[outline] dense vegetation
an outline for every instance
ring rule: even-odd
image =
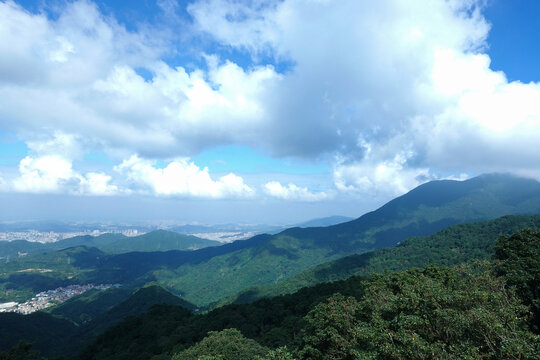
[[[361,358],[414,359],[437,358],[441,359],[464,358],[494,359],[505,358],[537,358],[540,354],[540,340],[534,316],[535,306],[539,302],[538,289],[540,231],[527,229],[510,236],[501,235],[495,247],[494,261],[449,267],[430,266],[391,273],[375,274],[322,284],[303,289],[293,294],[264,299],[248,304],[227,305],[202,315],[195,315],[183,307],[167,305],[155,306],[142,315],[128,317],[103,333],[80,355],[80,359],[152,359],[188,358],[225,359],[247,358],[272,359],[350,359]],[[151,298],[169,296],[154,284],[151,291],[144,292]],[[124,303],[124,308],[137,308],[136,293]]]
[[[455,225],[444,229],[432,235],[424,237],[412,237],[391,248],[385,248],[362,254],[349,256],[321,264],[286,280],[272,285],[251,287],[233,296],[222,300],[218,305],[229,303],[246,303],[265,297],[270,297],[293,292],[303,287],[312,286],[318,283],[346,279],[354,275],[366,275],[374,272],[379,273],[385,270],[392,271],[405,270],[414,267],[424,267],[430,264],[434,264],[442,266],[454,266],[474,260],[490,260],[494,254],[494,247],[498,238],[502,234],[507,236],[525,228],[540,229],[540,215],[522,216],[506,216],[493,220]]]
[[[122,286],[120,287],[113,287],[106,290],[99,290],[93,289],[70,299],[65,302],[45,310],[54,315],[63,317],[81,325],[94,320],[100,315],[126,300],[132,294],[133,289]]]
[[[168,324],[168,334],[160,337],[158,349],[151,330],[153,318],[147,315],[127,320],[110,329],[84,352],[84,359],[106,359],[114,347],[116,358],[143,359],[137,355],[144,350],[147,357],[154,356],[158,359],[179,358],[235,359],[236,354],[252,351],[252,358],[263,351],[262,346],[274,350],[263,358],[337,359],[378,358],[390,359],[463,358],[486,359],[537,358],[540,354],[540,338],[533,328],[534,320],[527,304],[537,302],[534,285],[526,279],[537,279],[540,269],[535,257],[540,249],[540,231],[525,230],[499,240],[498,249],[507,250],[506,243],[523,250],[511,262],[496,255],[494,264],[486,262],[449,268],[431,265],[422,269],[416,268],[399,272],[378,274],[318,285],[292,294],[241,305],[228,305],[203,315],[192,315]],[[137,341],[137,352],[131,352],[128,348]],[[230,341],[232,349],[223,345]],[[520,274],[518,282],[514,274]],[[501,266],[507,270],[500,272]]]
[[[532,312],[532,330],[539,334],[540,330],[540,247],[538,243],[539,231],[530,229],[516,233],[511,237],[501,236],[495,247],[495,273],[505,279],[507,284],[512,287],[525,305],[529,306]]]
[[[173,305],[179,308],[184,313],[190,314],[194,306],[168,292],[160,286],[151,283],[131,293],[129,289],[110,289],[96,297],[97,293],[89,294],[84,294],[50,310],[51,314],[44,312],[37,312],[30,315],[21,315],[13,313],[0,313],[0,350],[10,348],[21,339],[34,343],[36,348],[46,355],[68,354],[76,354],[87,344],[95,339],[98,335],[127,317],[146,313],[153,305]],[[126,298],[126,292],[130,292]]]

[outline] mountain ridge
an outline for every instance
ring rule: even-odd
[[[213,246],[221,246],[220,242],[164,230],[155,230],[144,234],[130,237],[117,233],[107,233],[97,236],[83,235],[65,239],[56,242],[43,244],[24,240],[4,241],[0,241],[0,257],[16,256],[20,253],[32,253],[48,251],[56,251],[68,248],[79,246],[95,247],[107,253],[114,254],[141,251],[193,250]]]
[[[293,276],[309,268],[333,259],[356,253],[361,253],[384,247],[393,246],[411,236],[426,236],[453,224],[494,218],[509,214],[540,213],[540,185],[537,181],[508,175],[494,174],[463,181],[445,180],[432,182],[422,185],[408,193],[389,202],[378,209],[349,222],[322,228],[291,228],[274,235],[261,235],[258,242],[254,238],[242,241],[242,246],[235,250],[233,243],[227,248],[219,247],[220,252],[211,253],[211,248],[196,251],[190,254],[199,258],[195,261],[159,263],[160,269],[156,280],[173,291],[177,291],[187,300],[204,306],[252,285],[272,284]],[[130,255],[123,254],[124,259],[129,262]],[[112,265],[119,259],[111,259]],[[208,256],[200,256],[202,252]]]
[[[489,260],[494,253],[492,248],[495,244],[499,235],[509,235],[525,228],[540,229],[540,215],[508,215],[493,220],[458,224],[446,228],[429,236],[423,237],[412,237],[391,248],[383,248],[360,254],[351,255],[317,265],[281,282],[269,285],[248,288],[233,296],[222,300],[211,307],[217,307],[231,303],[248,303],[263,298],[288,294],[303,288],[326,282],[344,280],[352,276],[364,276],[372,272],[391,271],[398,271],[416,267],[422,267],[432,264],[440,266],[452,266],[472,260]]]
[[[68,256],[66,268],[86,282],[104,281],[138,286],[153,280],[198,306],[206,306],[255,285],[270,285],[292,277],[314,266],[352,254],[360,254],[380,248],[393,246],[411,236],[427,236],[445,227],[459,223],[489,219],[509,214],[540,213],[540,185],[537,181],[506,175],[494,174],[463,181],[444,180],[427,183],[352,221],[327,227],[307,228],[291,228],[274,235],[263,234],[252,238],[216,247],[209,247],[193,251],[133,252],[116,255],[101,255],[89,249]],[[88,267],[74,269],[68,259],[80,257]],[[13,264],[10,269],[24,269],[23,264],[18,268]]]

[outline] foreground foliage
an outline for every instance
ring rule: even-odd
[[[494,248],[498,238],[501,234],[507,237],[525,228],[540,229],[540,215],[520,216],[510,215],[493,220],[455,225],[444,229],[434,234],[424,237],[412,237],[402,242],[397,246],[349,256],[321,264],[284,281],[268,286],[258,286],[247,289],[232,297],[223,300],[221,304],[230,303],[245,303],[254,301],[261,298],[275,296],[295,292],[301,288],[314,285],[318,283],[346,279],[355,275],[366,275],[372,273],[379,273],[385,270],[392,271],[401,271],[416,267],[424,267],[430,264],[435,264],[441,266],[454,266],[464,263],[470,263],[476,260],[491,260],[495,253]],[[535,258],[540,259],[540,254]]]
[[[367,283],[365,296],[359,301],[353,298],[346,298],[339,294],[332,296],[327,303],[318,304],[306,317],[308,324],[304,338],[304,346],[300,353],[304,359],[352,359],[363,358],[386,359],[424,359],[433,357],[441,359],[510,359],[533,358],[537,355],[539,338],[527,330],[528,310],[505,285],[504,281],[487,272],[473,277],[468,267],[454,269],[431,267],[422,270],[412,270],[391,275],[374,276]]]
[[[531,322],[532,328],[536,333],[540,333],[540,230],[530,229],[518,232],[510,237],[501,236],[495,248],[495,270],[496,274],[504,278],[509,286],[513,287],[525,305],[530,306],[533,314],[533,318]]]
[[[235,329],[226,329],[220,332],[209,332],[208,336],[192,347],[179,353],[172,357],[172,360],[197,360],[202,358],[200,357],[228,360],[250,360],[257,356],[263,355],[267,353],[268,349],[263,347],[253,340],[245,338],[239,330]]]

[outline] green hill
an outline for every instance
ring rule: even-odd
[[[138,251],[140,252],[179,250],[194,250],[212,246],[221,246],[220,242],[200,238],[190,235],[186,235],[163,230],[157,230],[139,236],[131,237],[123,237],[113,241],[96,241],[92,245],[107,253],[116,254]]]
[[[88,334],[97,335],[124,318],[128,316],[144,313],[152,306],[158,304],[163,304],[181,306],[186,309],[195,309],[194,305],[172,294],[159,285],[150,283],[135,291],[123,301],[117,304],[88,323],[85,327],[81,328],[81,331],[77,337],[88,337]],[[83,306],[80,310],[84,310]]]
[[[223,359],[236,359],[235,354],[228,351],[235,338],[224,336],[232,329],[263,346],[274,350],[261,359],[345,359],[384,358],[392,359],[465,358],[484,359],[537,358],[539,338],[534,331],[535,323],[524,305],[538,300],[535,276],[539,271],[538,252],[540,248],[540,232],[536,230],[524,230],[498,241],[498,251],[505,254],[478,266],[439,267],[431,265],[421,269],[416,268],[397,272],[359,276],[300,289],[295,293],[256,301],[252,303],[227,305],[204,314],[187,316],[173,307],[158,307],[143,315],[124,320],[104,333],[79,356],[80,360],[103,359],[168,359],[175,354],[172,358],[203,358],[207,355],[224,355]],[[524,292],[515,292],[511,287],[517,284]],[[244,342],[243,349],[252,347],[253,342]],[[498,225],[486,225],[489,229]],[[211,332],[222,331],[221,335]]]
[[[133,289],[123,286],[119,287],[113,287],[106,290],[99,290],[93,289],[72,298],[47,310],[52,314],[68,319],[80,325],[87,323],[94,320],[100,315],[110,310],[118,304],[126,300],[132,294]]]
[[[60,348],[65,346],[65,340],[69,337],[77,330],[77,325],[68,320],[48,314],[40,312],[27,315],[22,315],[14,313],[0,313],[0,351],[7,350],[11,348],[21,340],[34,343],[37,349],[44,350],[46,354],[48,349]]]
[[[156,284],[148,284],[133,292],[126,289],[111,289],[104,291],[99,295],[95,292],[86,293],[79,296],[46,312],[38,312],[28,315],[22,315],[11,313],[0,313],[0,350],[6,350],[12,347],[20,340],[35,343],[35,348],[41,351],[43,355],[49,356],[61,354],[73,354],[78,352],[85,346],[110,327],[128,317],[143,314],[156,305],[174,305],[182,308],[184,312],[190,313],[190,309],[194,309],[193,305],[172,294]],[[84,321],[80,321],[82,313]],[[87,316],[90,312],[94,317]]]
[[[48,248],[47,244],[44,244],[36,242],[31,242],[24,240],[15,240],[13,241],[0,241],[0,260],[7,259],[19,256],[19,253],[33,253],[42,251],[46,251]]]
[[[362,254],[352,255],[318,265],[299,274],[276,284],[252,287],[221,301],[218,306],[227,303],[248,303],[264,297],[270,297],[290,293],[307,286],[312,286],[319,283],[346,279],[354,275],[364,276],[370,273],[379,273],[385,270],[392,271],[399,271],[417,267],[421,268],[431,264],[442,266],[453,266],[473,260],[490,260],[494,253],[493,247],[500,235],[509,235],[525,228],[540,229],[540,215],[506,216],[493,220],[455,225],[444,229],[430,236],[409,238],[392,248],[384,248]]]
[[[273,236],[259,237],[244,241],[241,248],[220,246],[220,252],[200,250],[186,256],[176,253],[166,255],[151,253],[135,258],[130,253],[109,259],[108,267],[130,269],[129,274],[144,273],[189,301],[201,306],[207,305],[224,297],[233,295],[249,286],[271,284],[287,279],[305,270],[325,262],[352,254],[359,254],[383,247],[393,246],[411,236],[425,236],[457,223],[489,219],[510,214],[540,213],[540,185],[537,181],[505,175],[486,175],[465,181],[436,181],[425,184],[373,211],[353,221],[328,227],[314,228],[291,228]]]
[[[294,227],[317,227],[330,226],[350,221],[354,220],[354,219],[350,217],[342,216],[334,215],[336,216],[332,216],[321,218],[312,219],[301,223],[296,224]]]
[[[365,286],[391,284],[391,288],[411,292],[404,298],[413,301],[415,278],[426,281],[424,290],[441,287],[445,300],[455,290],[443,281],[448,276],[461,293],[470,289],[457,281],[465,276],[470,280],[472,285],[480,285],[485,288],[479,292],[472,288],[469,295],[478,297],[479,302],[500,294],[502,283],[469,273],[465,267],[465,272],[457,273],[452,269],[441,270],[429,265],[426,269],[378,276],[352,276],[347,279],[318,284],[313,287],[304,287],[294,294],[259,300],[249,304],[232,304],[221,307],[202,315],[193,315],[186,309],[194,306],[178,298],[156,284],[149,284],[133,293],[130,297],[83,325],[70,322],[54,323],[59,319],[48,314],[40,320],[42,329],[54,325],[53,334],[60,334],[70,328],[71,334],[64,337],[63,342],[55,342],[60,336],[51,339],[51,346],[41,341],[39,348],[46,355],[70,355],[76,353],[92,340],[97,339],[81,354],[81,359],[148,359],[161,353],[165,357],[188,348],[203,339],[209,331],[219,331],[230,328],[237,328],[247,337],[257,340],[260,344],[270,348],[286,345],[296,349],[302,347],[301,339],[306,325],[305,316],[319,303],[336,292],[361,300],[366,293]],[[366,274],[386,269],[397,270],[420,266],[430,263],[441,263],[451,265],[469,261],[474,258],[489,259],[493,253],[492,248],[500,234],[509,234],[524,227],[540,228],[540,215],[530,216],[506,216],[496,220],[453,226],[428,237],[419,237],[407,239],[394,248],[384,249],[322,265],[314,272],[316,281],[337,279],[356,274]],[[503,268],[503,276],[522,274],[511,270],[524,264],[530,276],[534,276],[538,263],[520,261],[511,256],[512,264]],[[531,234],[531,250],[524,249],[520,254],[529,254],[527,259],[534,259],[538,250],[538,231],[523,234]],[[75,248],[63,253],[77,254],[88,262],[93,256],[84,255],[88,249],[90,254],[97,254],[94,250],[86,248]],[[104,300],[90,294],[77,303],[84,309],[93,302],[102,304]],[[511,247],[512,241],[521,237],[513,236],[504,242],[502,246]],[[10,325],[3,330],[10,335],[9,326],[16,328],[21,324],[0,323]],[[4,348],[14,345],[19,338],[7,337],[12,340]],[[257,239],[262,244],[272,237],[264,236]],[[398,286],[403,279],[408,285],[403,289]],[[494,288],[485,284],[487,280],[494,281]],[[477,303],[458,301],[457,305]],[[157,304],[175,304],[183,307],[167,305],[153,306]],[[35,325],[31,323],[23,326],[33,329]],[[406,309],[416,309],[415,303]],[[35,341],[31,337],[26,336],[27,341]],[[39,336],[39,330],[30,332]],[[74,314],[73,305],[68,313]],[[470,321],[465,315],[462,321]],[[222,247],[205,251],[216,251]],[[489,296],[481,295],[487,291]],[[530,294],[524,291],[526,297]]]
[[[139,251],[141,252],[156,251],[181,250],[194,250],[212,246],[218,246],[222,244],[216,241],[199,238],[195,236],[182,234],[174,232],[162,230],[157,230],[139,236],[129,237],[115,233],[109,233],[97,236],[78,236],[51,243],[44,244],[22,240],[10,241],[0,241],[0,259],[5,258],[15,258],[21,253],[33,253],[53,251],[80,246],[95,247],[107,253],[116,254]]]

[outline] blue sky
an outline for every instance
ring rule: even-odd
[[[358,216],[426,181],[446,178],[465,179],[485,172],[507,172],[540,179],[540,68],[540,47],[537,42],[540,2],[529,0],[501,0],[409,2],[404,0],[366,1],[251,1],[213,0],[67,1],[63,0],[17,1],[0,1],[0,185],[0,220],[52,219],[138,221],[143,219],[209,222],[291,223],[334,214]]]

